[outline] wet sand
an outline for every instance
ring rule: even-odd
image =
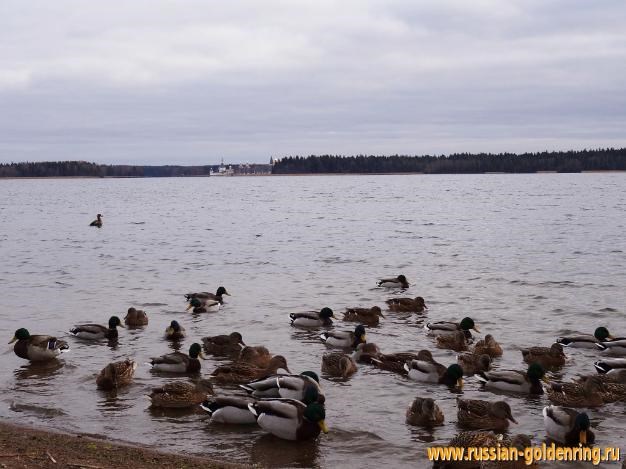
[[[89,469],[112,468],[129,468],[144,469],[157,467],[162,468],[205,468],[207,469],[244,467],[207,459],[173,454],[159,451],[153,448],[134,445],[109,440],[92,435],[60,433],[19,425],[0,420],[0,468],[84,468]]]

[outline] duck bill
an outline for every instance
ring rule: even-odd
[[[579,440],[581,444],[586,445],[587,443],[587,434],[586,430],[581,430],[579,434]]]
[[[190,304],[186,307],[185,311],[187,311],[193,307],[193,306],[194,305]]]
[[[456,383],[457,387],[462,389],[463,387],[463,379],[461,378],[459,378]]]
[[[544,383],[548,384],[550,383],[550,379],[546,376],[544,375],[541,379]]]
[[[291,374],[291,372],[287,366],[282,367],[280,368],[282,369],[288,373],[289,374]]]
[[[363,334],[360,339],[361,344],[362,343],[366,343],[366,334]]]
[[[7,344],[11,344],[17,341],[18,340],[16,336],[14,336],[10,342]]]
[[[202,360],[207,360],[207,358],[201,350],[199,353],[199,358],[204,359]]]
[[[478,327],[478,326],[475,325],[473,328],[473,330],[479,333],[480,333],[480,331]]]
[[[326,434],[327,432],[328,434],[329,430],[324,420],[320,420],[318,423],[319,426],[322,432]]]
[[[610,334],[607,336],[607,339],[612,340],[613,340],[616,338]]]
[[[380,317],[385,318],[384,314],[381,312],[378,313]]]
[[[512,422],[516,424],[518,424],[518,422],[514,419],[512,415],[510,415],[506,418]]]

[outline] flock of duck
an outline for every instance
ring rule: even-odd
[[[482,383],[485,389],[525,395],[545,394],[553,404],[545,407],[542,411],[547,437],[563,445],[591,445],[595,440],[588,414],[574,409],[599,407],[607,403],[626,400],[626,338],[613,338],[605,327],[598,327],[594,333],[560,337],[549,347],[533,347],[522,349],[521,359],[529,366],[524,370],[491,370],[493,364],[504,352],[491,333],[476,341],[471,331],[480,332],[473,319],[466,317],[457,322],[443,321],[426,323],[425,329],[436,347],[457,352],[455,363],[447,365],[436,362],[429,350],[383,353],[376,344],[367,342],[366,326],[376,326],[384,315],[380,306],[369,308],[347,308],[342,319],[358,323],[352,331],[338,331],[332,328],[335,315],[331,308],[290,314],[291,327],[321,330],[320,339],[327,347],[339,349],[323,354],[321,372],[346,379],[356,372],[359,364],[366,364],[424,383],[437,383],[455,390],[462,388],[464,377],[473,376]],[[317,373],[310,371],[292,375],[284,355],[273,356],[265,346],[247,346],[239,332],[203,338],[190,346],[187,354],[178,351],[150,359],[154,373],[199,376],[204,353],[233,359],[228,365],[217,366],[206,379],[197,379],[193,382],[178,380],[152,390],[150,397],[153,406],[167,408],[200,407],[210,414],[211,421],[228,424],[254,424],[283,439],[298,440],[313,438],[328,430],[325,423],[325,398]],[[482,400],[457,398],[458,425],[465,430],[450,441],[451,446],[490,446],[503,443],[493,433],[508,430],[510,422],[517,423],[510,405],[502,400]],[[54,360],[70,348],[67,342],[48,335],[31,335],[26,328],[19,328],[11,342],[18,357],[32,361]],[[546,370],[556,370],[566,365],[565,349],[573,347],[595,348],[602,357],[594,363],[597,373],[566,383],[550,383],[546,378]],[[118,316],[110,317],[108,325],[78,324],[69,331],[81,341],[117,340],[119,327],[141,327],[148,324],[145,311],[129,308],[123,324]],[[406,419],[407,424],[430,427],[444,424],[444,414],[431,397],[418,397],[407,408]],[[137,364],[131,358],[108,364],[98,375],[95,382],[99,388],[109,390],[128,385],[132,380]],[[220,311],[228,292],[221,285],[215,293],[201,292],[186,294],[187,308],[199,313]],[[394,297],[386,301],[386,311],[423,314],[429,310],[423,298]],[[174,319],[165,330],[164,339],[176,342],[186,338],[185,328]],[[381,279],[377,286],[403,291],[410,286],[403,274],[395,278]],[[516,435],[506,442],[522,449],[531,445],[527,435]],[[245,390],[246,396],[234,393],[214,396],[214,385]]]

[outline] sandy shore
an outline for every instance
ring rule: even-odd
[[[156,468],[178,469],[187,468],[231,468],[244,467],[217,461],[162,452],[153,448],[117,442],[79,434],[69,434],[17,425],[0,420],[0,468],[81,468],[90,469],[113,468],[135,468],[139,469]]]

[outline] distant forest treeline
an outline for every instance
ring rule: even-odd
[[[605,149],[556,152],[526,153],[521,154],[503,153],[498,154],[482,153],[478,154],[460,153],[447,156],[410,156],[398,155],[388,156],[360,155],[347,157],[343,156],[327,155],[302,157],[298,156],[274,160],[272,174],[321,173],[407,173],[415,172],[424,173],[484,173],[488,172],[529,173],[541,171],[576,172],[598,170],[626,170],[626,148],[618,149]]]

